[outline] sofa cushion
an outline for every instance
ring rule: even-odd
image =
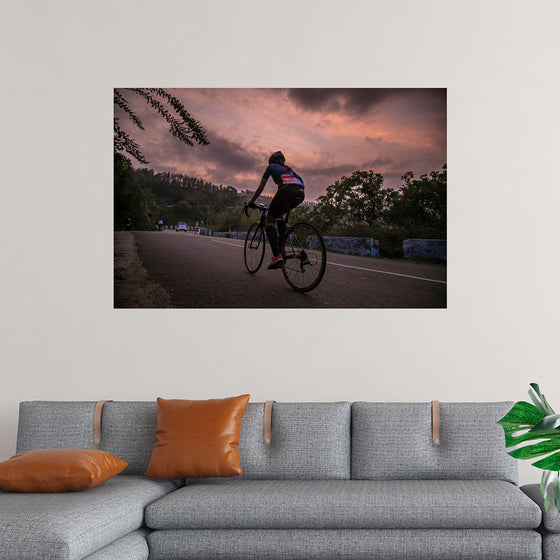
[[[122,474],[143,475],[146,471],[154,444],[157,440],[155,435],[157,414],[157,402],[136,402],[118,401],[116,402],[108,402],[103,406],[101,444],[100,448],[118,456],[130,464]]]
[[[374,403],[358,402],[352,404],[352,479],[497,479],[518,483],[518,462],[505,452],[503,429],[496,423],[511,407],[512,403],[440,403],[440,445],[432,446],[432,423],[430,403]]]
[[[156,435],[158,442],[154,445],[146,475],[151,477],[173,479],[185,477],[227,477],[241,475],[241,469],[238,449],[242,418],[250,397],[249,393],[240,396],[221,399],[193,400],[157,398],[157,420]]]
[[[14,456],[0,464],[0,489],[7,491],[26,492],[60,492],[81,490],[98,486],[119,473],[127,466],[126,462],[111,454],[97,449],[45,449],[23,452]]]
[[[543,560],[558,560],[560,557],[560,534],[543,534]]]
[[[539,526],[541,519],[540,508],[513,484],[502,481],[453,481],[449,480],[403,481],[256,481],[240,480],[220,481],[216,480],[203,483],[193,482],[155,502],[146,509],[146,524],[153,529],[428,529],[531,529]]]
[[[243,472],[242,479],[297,479],[301,480],[350,479],[350,433],[351,407],[349,402],[336,402],[334,403],[275,403],[272,408],[271,445],[263,445],[264,403],[250,403],[243,417],[239,450],[241,464]]]
[[[238,560],[452,560],[542,560],[540,535],[534,531],[468,530],[316,530],[303,529],[283,530],[225,530],[155,531],[148,536],[150,551],[150,560],[215,560],[219,559]],[[559,556],[549,556],[544,560],[557,560]]]
[[[146,538],[150,532],[146,527],[132,532],[107,546],[88,556],[83,560],[148,560],[149,554],[148,544]]]
[[[551,484],[548,488],[548,493],[551,498],[551,503],[547,512],[545,509],[544,499],[540,491],[540,484],[530,484],[521,487],[521,490],[529,496],[541,509],[543,516],[543,526],[548,532],[553,533],[560,534],[560,513],[556,508],[554,504],[554,498]]]
[[[156,425],[156,402],[106,402],[103,407],[101,429],[101,445],[93,446],[93,416],[95,401],[25,401],[20,403],[17,444],[17,453],[36,449],[73,447],[102,449],[117,456],[129,464],[122,474],[135,475],[143,475],[148,465],[153,445],[156,441],[155,433]]]
[[[50,494],[31,493],[25,494],[0,492],[0,557],[12,560],[28,560],[35,557],[44,560],[79,560],[143,526],[144,507],[178,487],[174,482],[133,476],[119,475],[101,486],[76,493]]]
[[[20,402],[17,441],[17,453],[36,449],[59,448],[94,448],[93,441],[93,422],[94,402],[85,401],[81,402],[37,401]],[[113,453],[118,457],[118,453]]]

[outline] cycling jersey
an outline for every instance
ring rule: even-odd
[[[268,165],[263,175],[263,180],[267,180],[271,176],[279,189],[287,185],[297,185],[302,188],[304,188],[304,183],[301,177],[292,170],[278,163],[273,163]]]

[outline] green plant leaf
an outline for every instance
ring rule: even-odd
[[[559,430],[551,430],[544,432],[532,432],[526,429],[526,431],[522,433],[522,432],[518,430],[514,430],[513,433],[518,435],[511,435],[506,432],[505,439],[506,444],[505,444],[507,448],[519,445],[521,443],[532,440],[539,440],[551,438],[555,438],[559,436]]]
[[[538,384],[532,382],[530,385],[529,395],[531,399],[535,404],[539,408],[547,415],[555,414],[554,410],[550,406],[547,401],[545,397],[541,392]]]
[[[552,453],[560,449],[560,416],[554,413],[544,398],[537,384],[531,384],[530,396],[535,401],[536,405],[523,401],[518,401],[498,423],[503,427],[505,436],[505,448],[517,447],[507,453],[517,459],[532,459],[543,457],[532,465],[546,471],[560,471],[560,452]]]
[[[530,433],[529,430],[542,421],[545,415],[540,409],[533,405],[524,401],[518,401],[510,410],[498,423],[503,427],[505,435],[505,446],[508,448],[517,445],[521,442],[539,437],[542,439],[543,434]]]
[[[532,464],[534,467],[546,470],[560,471],[560,451],[544,458],[537,462]]]
[[[551,471],[544,471],[542,475],[540,491],[543,496],[546,496],[548,486],[551,482],[555,480],[555,477],[558,477],[558,473]]]
[[[560,450],[560,414],[556,414],[541,392],[538,384],[530,383],[529,395],[534,404],[523,401],[516,402],[505,416],[497,422],[504,428],[506,448],[517,447],[507,453],[517,459],[534,459],[538,457],[543,458],[531,464],[535,467],[544,470],[541,480],[540,491],[544,498],[544,507],[547,512],[552,502],[560,513]]]
[[[515,427],[518,431],[522,427],[532,427],[543,419],[546,415],[544,412],[534,405],[531,404],[524,401],[518,401],[510,410],[498,423],[504,427],[508,426]]]
[[[560,427],[560,414],[556,414],[552,415],[547,415],[530,430],[532,432],[545,431],[554,429]]]
[[[511,451],[509,454],[516,459],[531,459],[553,451],[560,450],[560,439],[556,440],[550,440],[544,441],[531,445],[524,446]]]
[[[558,473],[559,477],[558,475],[555,482],[553,485],[554,501],[557,511],[559,511],[560,513],[560,473]]]
[[[552,488],[552,494],[554,497],[554,504],[557,510],[560,512],[560,472],[544,471],[542,478],[540,491],[544,499],[544,503],[545,511],[548,511],[552,500],[549,490],[550,485]]]

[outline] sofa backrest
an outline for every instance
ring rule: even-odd
[[[500,479],[518,483],[517,461],[505,453],[503,429],[495,423],[510,409],[513,403],[440,403],[440,446],[432,445],[431,403],[275,403],[272,409],[272,445],[266,446],[263,441],[264,403],[250,403],[243,417],[239,450],[244,479]],[[20,403],[17,452],[33,449],[72,447],[93,448],[93,413],[95,402],[30,401]],[[149,462],[155,438],[157,402],[117,402],[104,403],[100,449],[108,451],[130,463],[124,474],[144,474]]]
[[[153,445],[156,441],[155,434],[157,406],[156,402],[108,402],[103,406],[101,428],[101,445],[97,446],[93,445],[93,417],[95,401],[66,402],[62,401],[28,401],[20,403],[17,445],[17,452],[34,449],[67,447],[101,449],[114,454],[129,464],[123,474],[144,474],[149,462]]]
[[[518,483],[518,463],[505,452],[503,429],[496,422],[503,417],[513,404],[506,402],[484,403],[440,403],[440,445],[432,445],[432,411],[430,403],[379,403],[357,402],[352,404],[352,479],[498,479]]]
[[[346,479],[350,477],[350,432],[351,404],[346,402],[336,403],[275,403],[272,410],[272,446],[264,446],[263,438],[264,403],[249,403],[243,418],[239,449],[244,479]],[[28,401],[20,403],[17,445],[17,452],[34,449],[74,447],[83,448],[96,448],[93,444],[93,414],[95,402]],[[149,462],[153,445],[156,441],[155,434],[157,414],[157,402],[117,402],[105,402],[102,416],[101,445],[97,448],[110,452],[129,463],[123,474],[144,474]]]
[[[298,479],[302,480],[341,479],[350,479],[350,461],[351,405],[347,402],[336,403],[274,403],[272,410],[271,435],[272,446],[263,445],[264,405],[250,402],[243,418],[239,449],[241,465],[243,470],[242,477],[250,479]]]

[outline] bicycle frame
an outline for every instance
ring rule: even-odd
[[[258,235],[261,226],[259,225],[254,231],[252,238],[249,239],[249,244],[251,249],[257,249],[260,245],[262,238],[263,240],[262,236]]]
[[[318,285],[323,276],[326,263],[326,253],[323,241],[319,233],[312,225],[299,222],[291,226],[287,223],[291,212],[287,211],[283,219],[285,226],[284,235],[280,237],[279,241],[284,264],[282,268],[285,279],[291,287],[300,292],[310,291]],[[245,243],[244,259],[248,270],[253,274],[261,267],[265,249],[267,208],[262,205],[254,205],[260,214],[260,218],[250,226]],[[308,244],[310,237],[319,241],[317,249]],[[308,272],[317,270],[315,277],[307,284]],[[249,249],[256,259],[249,262],[247,250]],[[248,207],[245,207],[245,214],[249,216]],[[294,272],[303,276],[293,276]],[[292,265],[287,264],[291,261]]]
[[[263,229],[266,233],[266,219],[268,211],[268,208],[263,205],[257,205],[256,208],[259,211],[260,215],[259,221],[254,223],[258,223],[258,227]],[[287,211],[283,220],[286,225],[285,236],[280,236],[279,241],[280,247],[284,247],[285,242],[288,240],[290,232],[290,227],[288,221],[290,215],[290,211]],[[289,259],[300,258],[302,262],[302,267],[309,262],[306,255],[297,255],[294,253],[288,255],[284,254],[283,257],[287,260]],[[252,244],[254,240],[250,240],[251,248],[255,248]]]
[[[268,208],[263,205],[256,205],[256,209],[260,212],[260,217],[258,223],[258,227],[262,227],[266,232],[266,220],[268,213]],[[278,218],[275,220],[279,221],[281,220],[285,222],[286,226],[286,232],[289,228],[288,220],[290,215],[290,211],[287,211],[284,218]],[[281,246],[283,242],[283,238],[279,238],[280,244]],[[246,213],[247,217],[249,215]]]

